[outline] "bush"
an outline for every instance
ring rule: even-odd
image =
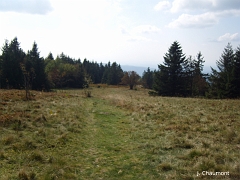
[[[91,90],[87,89],[84,89],[84,93],[85,97],[92,97],[92,95],[90,94],[92,94]]]

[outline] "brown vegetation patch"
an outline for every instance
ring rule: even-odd
[[[52,99],[66,98],[66,95],[69,99],[74,97],[73,95],[69,96],[68,97],[67,93],[61,92],[47,92],[31,91],[31,100],[27,101],[26,101],[24,97],[25,95],[25,91],[23,90],[4,90],[0,89],[0,126],[8,127],[12,125],[17,125],[18,123],[20,127],[22,121],[30,120],[31,121],[42,121],[42,119],[46,119],[46,117],[42,114],[44,109],[43,105],[48,102],[52,102],[54,100]]]

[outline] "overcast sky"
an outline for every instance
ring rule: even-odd
[[[240,45],[240,0],[0,0],[0,46],[2,47],[6,39],[11,40],[16,36],[21,44],[21,48],[26,52],[31,49],[34,41],[37,43],[41,56],[46,57],[50,51],[53,53],[54,57],[63,52],[71,57],[76,58],[92,60],[104,63],[110,61],[119,63],[122,65],[131,65],[157,68],[157,64],[163,63],[163,57],[173,42],[177,41],[181,44],[183,51],[188,57],[190,55],[195,56],[200,50],[205,58],[205,67],[215,66],[216,62],[221,55],[228,42],[231,43],[234,49]]]

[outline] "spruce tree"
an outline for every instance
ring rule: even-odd
[[[7,40],[5,43],[2,49],[2,87],[7,88],[14,88],[18,89],[23,87],[24,85],[24,80],[22,72],[20,65],[24,60],[25,54],[21,48],[20,49],[20,44],[17,39],[16,36],[10,43],[9,45]]]
[[[122,76],[123,78],[123,71],[120,65],[119,65],[115,62],[112,63],[112,65],[109,61],[108,64],[105,65],[104,70],[103,76],[102,79],[102,83],[105,83],[111,85],[116,85],[120,83],[121,81]]]
[[[234,72],[233,74],[234,66],[234,52],[230,43],[227,43],[229,44],[225,47],[223,52],[220,58],[216,63],[219,71],[216,70],[212,68],[212,73],[210,76],[210,84],[211,84],[210,88],[210,93],[212,93],[212,96],[216,96],[216,94],[218,98],[230,98],[234,97],[234,82],[233,84],[234,78]]]
[[[104,75],[105,68],[102,62],[101,62],[99,66],[99,72],[100,80],[99,78],[100,82],[98,83],[102,83],[103,79],[103,75]]]
[[[110,72],[111,65],[109,61],[106,65],[105,63],[104,70],[102,78],[101,83],[104,83],[109,84],[109,82],[108,78],[109,80],[108,76]]]
[[[76,65],[75,78],[75,84],[76,86],[74,87],[79,88],[84,88],[85,85],[87,85],[85,81],[85,79],[83,67],[81,64],[76,64],[75,67]]]
[[[196,57],[197,58],[192,58],[192,56],[189,57],[185,63],[184,66],[185,71],[184,76],[185,90],[185,94],[188,96],[197,96],[201,95],[201,96],[205,95],[206,88],[207,86],[206,79],[204,78],[206,75],[202,73],[203,69],[203,63],[205,62],[201,52],[199,52]]]
[[[207,88],[207,84],[206,79],[207,74],[204,74],[203,71],[203,67],[204,67],[203,63],[205,62],[204,57],[203,57],[201,52],[199,52],[196,57],[198,58],[196,59],[194,59],[194,69],[193,80],[193,84],[192,95],[197,96],[204,96]]]
[[[165,55],[163,64],[158,65],[159,69],[155,74],[154,83],[154,89],[159,95],[172,96],[176,96],[183,95],[184,93],[184,81],[183,83],[184,64],[186,59],[184,53],[183,55],[182,49],[180,45],[176,40],[171,46],[168,51]]]
[[[32,89],[37,90],[49,90],[49,85],[47,79],[47,77],[45,71],[45,67],[44,60],[41,56],[40,58],[40,53],[38,52],[38,48],[36,42],[34,42],[33,45],[32,49],[29,52],[28,50],[27,59],[26,69],[31,73],[32,81]]]
[[[53,54],[50,52],[47,57],[46,59],[53,60],[54,60]]]
[[[146,72],[145,70],[144,70],[142,78],[143,84],[144,87],[150,89],[152,89],[153,84],[154,72],[150,70],[149,66]]]

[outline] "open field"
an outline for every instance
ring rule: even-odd
[[[101,87],[102,88],[92,87],[91,92],[92,97],[87,98],[83,90],[60,90],[48,93],[32,91],[33,100],[24,102],[24,91],[14,90],[0,90],[0,179],[111,179],[144,179],[148,180],[161,179],[240,179],[240,100],[215,100],[191,98],[150,97],[147,90],[141,89],[136,91],[125,88]],[[202,173],[202,171],[215,172],[230,172],[225,176],[205,176],[201,174],[197,177],[197,172]]]

